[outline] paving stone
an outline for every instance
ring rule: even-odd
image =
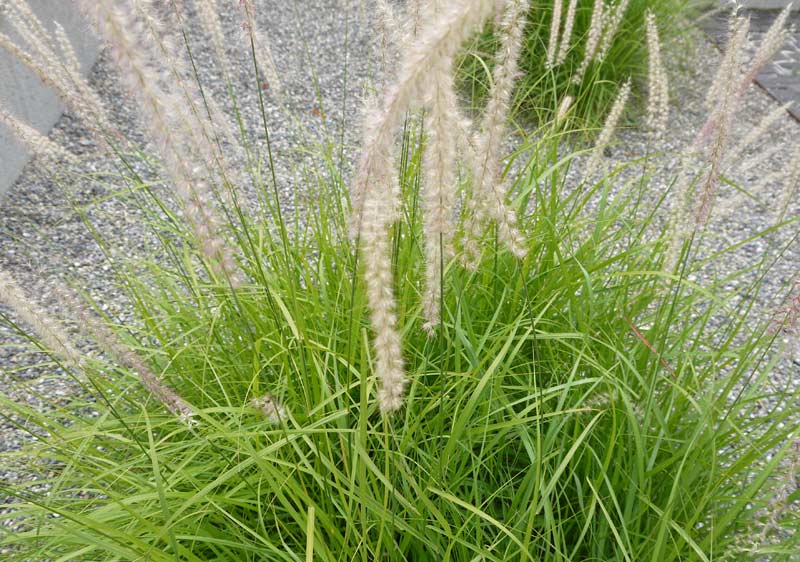
[[[800,12],[792,12],[787,23],[790,30],[789,38],[772,63],[766,66],[756,78],[755,82],[780,103],[794,102],[788,112],[800,122]],[[748,48],[751,53],[755,52],[764,36],[780,12],[772,10],[744,10],[741,14],[750,18],[751,28],[751,42]],[[730,11],[725,10],[715,12],[703,20],[702,27],[717,46],[724,50],[727,40]]]

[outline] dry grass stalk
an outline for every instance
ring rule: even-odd
[[[77,54],[64,29],[58,22],[54,22],[54,26],[56,38],[62,59],[68,71],[76,75],[80,75],[81,71],[81,66]]]
[[[53,52],[57,50],[56,46],[49,33],[41,22],[28,5],[26,0],[8,0],[8,5],[11,9],[6,12],[7,17],[22,39],[33,49],[45,56],[49,56]]]
[[[746,40],[750,22],[744,18],[737,17],[731,27],[731,33],[721,66],[718,70],[711,88],[706,98],[706,105],[711,108],[709,116],[696,136],[689,150],[695,152],[702,150],[712,137],[714,131],[719,129],[723,121],[730,119],[729,111],[734,107],[736,85],[739,74],[738,70],[742,47]],[[724,105],[728,112],[722,110]]]
[[[149,368],[109,327],[93,314],[80,302],[65,291],[57,287],[56,292],[61,300],[69,307],[69,311],[78,319],[81,331],[96,342],[104,352],[134,373],[144,388],[155,398],[172,414],[188,425],[195,425],[194,416],[194,408]]]
[[[275,397],[270,394],[265,394],[265,395],[258,397],[252,399],[250,403],[253,407],[262,413],[272,425],[280,425],[282,421],[287,419],[287,415],[288,413],[285,406],[278,401]]]
[[[742,52],[741,47],[746,43],[749,30],[749,19],[739,16],[732,16],[729,25],[728,40],[719,66],[716,71],[714,79],[706,94],[705,101],[705,108],[710,111],[714,109],[715,102],[720,98],[721,94],[725,87],[726,82],[732,74],[734,69],[738,69],[741,63]]]
[[[229,165],[228,160],[220,145],[222,139],[226,139],[231,149],[241,148],[238,135],[230,121],[209,92],[202,96],[194,76],[194,72],[187,60],[187,54],[183,45],[175,41],[169,32],[168,25],[181,26],[177,18],[178,14],[171,9],[167,26],[155,15],[153,3],[157,0],[134,0],[138,15],[146,25],[150,38],[160,57],[164,62],[164,80],[177,87],[189,114],[194,118],[188,123],[184,131],[189,142],[195,146],[195,151],[204,154],[203,159],[208,176],[215,178],[215,183],[222,184],[229,178],[241,179],[241,172],[235,167]]]
[[[386,0],[376,0],[377,18],[378,25],[383,35],[383,43],[387,45],[393,45],[398,47],[404,43],[404,33],[396,12],[392,5]]]
[[[738,164],[736,168],[739,173],[744,175],[750,173],[763,164],[769,162],[771,163],[775,157],[782,153],[785,153],[785,147],[779,146],[771,146],[755,153],[747,158],[737,160]],[[726,169],[729,163],[733,162],[731,155],[731,150],[725,156],[721,168]]]
[[[0,300],[10,308],[18,318],[33,329],[40,339],[39,344],[44,351],[51,353],[62,361],[65,367],[80,372],[86,365],[85,356],[73,346],[72,339],[66,332],[62,325],[33,301],[11,275],[0,269]]]
[[[733,16],[730,26],[729,40],[718,71],[706,97],[706,107],[710,108],[710,114],[684,155],[685,163],[699,155],[707,168],[696,185],[688,179],[688,170],[684,171],[676,187],[676,193],[673,199],[672,232],[665,262],[665,270],[672,270],[677,262],[680,251],[686,239],[696,230],[705,226],[711,213],[723,168],[730,162],[728,151],[732,123],[739,109],[741,98],[754,78],[780,47],[785,37],[784,25],[789,11],[784,10],[771,27],[750,64],[749,70],[742,75],[740,68],[750,23],[745,17]],[[768,116],[762,123],[768,127],[775,114]],[[740,150],[751,141],[748,137],[735,151]]]
[[[0,46],[25,65],[46,85],[51,87],[72,112],[81,119],[92,134],[95,141],[102,147],[106,147],[106,136],[114,131],[102,102],[76,67],[77,61],[72,47],[65,38],[54,41],[27,5],[24,0],[14,0],[5,6],[4,14],[14,30],[30,51],[24,49],[5,34],[0,34]]]
[[[240,7],[243,17],[241,38],[246,52],[252,60],[253,56],[257,65],[264,77],[271,93],[279,103],[283,103],[283,87],[272,53],[268,37],[259,29],[256,19],[256,7],[253,0],[240,0]]]
[[[591,62],[604,60],[613,43],[614,39],[628,6],[630,0],[621,0],[613,5],[607,5],[604,0],[595,0],[583,58],[579,67],[571,81],[576,84],[582,81]]]
[[[568,95],[563,98],[558,107],[554,120],[556,124],[561,123],[567,116],[575,99],[571,96]]]
[[[740,80],[739,87],[736,95],[739,97],[743,94],[761,71],[774,57],[785,43],[787,39],[789,31],[785,25],[791,12],[792,4],[789,4],[778,16],[768,30],[766,34],[762,37],[761,42],[751,62],[750,68]]]
[[[775,108],[768,114],[752,129],[748,133],[745,137],[741,139],[733,149],[728,154],[725,159],[725,167],[731,166],[740,161],[746,150],[764,136],[778,120],[785,117],[794,102],[789,102]]]
[[[791,204],[796,198],[800,189],[800,143],[794,145],[790,152],[791,156],[784,176],[785,180],[783,184],[783,188],[775,208],[776,223],[781,223],[785,218]]]
[[[629,0],[619,0],[614,6],[607,5],[604,12],[604,27],[602,40],[600,46],[598,60],[604,60],[613,43],[615,37],[623,18],[629,4]]]
[[[195,0],[198,14],[201,24],[209,38],[216,58],[216,62],[220,70],[223,74],[227,74],[230,64],[225,47],[226,43],[219,14],[219,10],[216,0]]]
[[[18,318],[33,329],[40,339],[37,343],[45,351],[58,358],[64,366],[78,374],[85,374],[89,366],[86,355],[73,346],[72,339],[59,321],[33,301],[7,272],[0,270],[0,300],[10,308]],[[144,387],[173,414],[188,424],[194,410],[175,391],[165,384],[101,322],[62,290],[55,290],[78,320],[81,330],[92,337],[106,352],[135,373]]]
[[[727,154],[733,120],[739,109],[741,99],[749,86],[758,74],[777,52],[786,39],[787,32],[785,25],[791,6],[789,6],[777,17],[764,37],[750,64],[748,71],[741,76],[738,63],[742,57],[742,49],[750,23],[742,18],[735,18],[728,47],[731,52],[726,53],[707,100],[714,108],[694,142],[693,149],[698,150],[706,149],[708,169],[701,181],[699,195],[694,204],[694,228],[699,228],[705,225],[709,218],[722,171],[728,158]],[[766,119],[768,128],[772,116],[768,115]],[[747,137],[744,142],[750,142]]]
[[[710,140],[713,130],[723,125],[719,123],[726,118],[725,112],[721,110],[720,101],[730,96],[729,111],[735,112],[742,97],[753,81],[779,50],[786,40],[788,32],[785,26],[791,8],[791,4],[777,17],[764,37],[750,64],[749,69],[742,75],[739,70],[743,56],[743,47],[746,42],[749,29],[749,20],[736,16],[732,22],[729,40],[724,57],[713,84],[706,97],[706,106],[712,113],[695,140],[694,147],[700,149]]]
[[[726,151],[729,141],[733,117],[736,109],[737,99],[736,89],[738,69],[732,65],[729,69],[729,79],[724,83],[726,87],[720,91],[720,97],[717,102],[716,109],[709,117],[693,146],[695,150],[702,150],[704,145],[708,143],[706,150],[706,161],[708,168],[694,192],[697,196],[690,204],[691,215],[695,218],[692,224],[687,228],[691,231],[703,227],[708,221],[714,201],[722,170]],[[732,46],[739,48],[736,44]]]
[[[402,24],[392,5],[386,0],[376,0],[375,6],[377,11],[376,24],[378,35],[377,43],[379,47],[380,57],[380,69],[382,77],[386,75],[392,62],[396,60],[398,51],[403,49],[406,42],[413,37],[414,27],[410,19],[406,21],[406,27]]]
[[[580,65],[576,73],[572,78],[572,83],[579,84],[582,80],[584,75],[589,65],[594,59],[603,34],[604,27],[605,11],[606,10],[604,0],[595,0],[591,17],[589,30],[584,48],[584,55]]]
[[[423,301],[425,321],[424,329],[432,336],[434,328],[440,321],[444,265],[454,256],[452,244],[454,227],[453,218],[457,187],[456,168],[457,148],[452,139],[453,131],[460,127],[457,100],[452,80],[453,62],[451,58],[438,61],[440,67],[433,71],[435,83],[431,98],[428,103],[429,110],[426,122],[429,130],[423,158],[425,184],[424,207],[424,223],[426,258],[426,286]]]

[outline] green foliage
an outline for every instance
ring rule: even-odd
[[[554,0],[533,3],[528,17],[523,50],[519,62],[521,75],[516,88],[514,106],[520,120],[544,123],[553,118],[562,100],[567,96],[574,98],[571,114],[575,128],[595,128],[601,125],[621,85],[628,79],[632,79],[635,95],[642,96],[645,90],[648,73],[648,57],[645,28],[645,16],[648,9],[655,14],[662,43],[666,49],[681,49],[674,39],[686,40],[685,16],[697,7],[689,0],[631,0],[605,58],[591,63],[580,80],[574,83],[585,54],[585,46],[591,23],[595,0],[579,0],[567,55],[562,64],[550,68],[546,65]],[[492,58],[498,43],[498,37],[489,28],[466,52],[461,62],[459,79],[471,98],[479,103],[488,91]],[[562,0],[561,28],[563,32],[568,0]],[[608,5],[617,4],[605,0]]]
[[[656,197],[643,161],[628,164],[645,170],[635,181],[625,181],[620,169],[597,182],[567,189],[568,172],[580,154],[561,143],[567,134],[548,124],[513,154],[506,170],[517,169],[511,194],[529,245],[525,261],[513,259],[489,236],[477,271],[447,263],[442,320],[432,338],[422,330],[423,252],[420,200],[422,132],[412,118],[407,122],[398,166],[406,207],[394,233],[393,260],[399,320],[410,383],[403,409],[388,417],[378,413],[368,310],[357,244],[348,238],[348,201],[340,145],[332,143],[315,152],[303,145],[303,191],[289,215],[279,198],[269,142],[270,125],[261,106],[268,155],[258,154],[244,138],[245,176],[258,192],[252,212],[233,184],[214,186],[225,217],[224,234],[243,273],[239,286],[216,274],[168,191],[136,171],[153,165],[148,155],[119,152],[125,199],[140,211],[159,247],[150,259],[130,258],[112,250],[113,241],[95,237],[136,315],[134,324],[113,326],[119,337],[197,411],[190,424],[171,415],[141,385],[135,373],[101,357],[89,359],[74,376],[84,392],[66,405],[45,396],[46,412],[0,397],[0,416],[36,437],[24,450],[0,455],[0,466],[23,466],[32,478],[0,485],[0,497],[10,500],[0,515],[0,549],[6,560],[119,561],[493,561],[699,561],[743,559],[754,537],[771,560],[790,560],[800,546],[796,515],[774,511],[784,486],[783,460],[792,449],[790,416],[796,414],[797,396],[767,384],[778,355],[775,332],[740,296],[756,294],[771,264],[766,260],[700,285],[735,246],[695,261],[702,235],[685,244],[675,272],[663,267],[670,241],[661,224],[669,194]],[[618,42],[577,93],[583,116],[598,115],[608,98],[603,89],[630,73],[635,39],[645,3],[633,1]],[[577,48],[561,71],[521,88],[538,92],[532,108],[552,110],[581,54]],[[276,424],[251,403],[267,394],[286,408]],[[540,56],[543,35],[530,34],[527,61]],[[577,34],[588,28],[589,2],[581,4]],[[530,30],[548,30],[547,14],[531,23]],[[764,508],[781,515],[773,529]]]
[[[421,331],[420,292],[422,287],[417,132],[408,130],[402,162],[402,184],[409,206],[396,232],[394,253],[401,324],[411,383],[405,407],[395,416],[382,417],[377,410],[365,297],[354,245],[348,240],[343,208],[344,188],[330,158],[304,204],[318,210],[294,230],[291,218],[279,216],[270,181],[251,168],[270,222],[231,212],[228,228],[249,281],[235,289],[201,268],[191,235],[148,184],[134,178],[129,190],[163,245],[163,259],[146,262],[111,261],[135,307],[139,324],[118,330],[199,413],[190,427],[166,413],[138,384],[133,374],[98,361],[84,375],[86,396],[46,416],[4,399],[4,408],[31,423],[40,439],[22,453],[5,454],[4,464],[19,457],[41,470],[39,479],[1,488],[4,494],[22,499],[0,517],[25,528],[0,540],[9,560],[161,561],[260,560],[625,561],[718,560],[732,549],[736,534],[749,533],[776,489],[793,397],[768,390],[772,336],[724,291],[723,282],[701,287],[687,280],[691,267],[676,274],[660,272],[665,242],[652,219],[661,203],[641,205],[648,181],[620,184],[616,176],[568,193],[562,183],[575,155],[557,157],[558,137],[548,134],[515,155],[525,162],[515,188],[517,209],[536,207],[522,222],[531,243],[527,260],[518,262],[486,240],[482,265],[474,273],[448,265],[445,314],[434,338]],[[272,424],[249,403],[268,392],[288,408],[279,424]],[[752,416],[760,400],[769,398],[775,406],[768,416]],[[769,450],[777,453],[755,473],[752,468]],[[773,560],[790,559],[792,550],[787,542]]]

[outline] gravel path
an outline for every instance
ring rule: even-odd
[[[301,137],[321,143],[328,135],[338,138],[343,123],[348,160],[357,141],[359,99],[375,73],[374,30],[364,22],[365,15],[342,8],[352,3],[338,0],[305,0],[301,3],[268,0],[261,12],[287,95],[287,106],[307,131],[304,136],[270,98],[268,109],[273,147],[277,152],[278,172],[279,185],[288,205],[301,185],[291,164],[298,161],[291,149]],[[0,204],[0,267],[13,273],[28,291],[54,312],[58,312],[50,287],[74,276],[85,280],[84,288],[114,317],[124,319],[129,315],[124,302],[108,281],[101,254],[68,203],[65,192],[79,205],[89,205],[102,233],[117,240],[124,251],[147,252],[148,242],[136,211],[116,198],[102,199],[114,191],[113,181],[83,177],[59,187],[29,166]],[[746,170],[741,166],[728,171],[732,180],[757,190],[765,206],[740,197],[733,188],[724,188],[721,199],[726,209],[712,226],[724,241],[741,240],[774,221],[774,206],[785,184],[785,176],[770,174],[799,157],[800,125],[787,115],[746,154],[752,156],[779,149],[761,164]],[[673,103],[670,130],[662,147],[667,168],[676,161],[674,155],[691,140],[705,116],[702,99],[720,55],[717,51],[700,37],[696,56],[673,59],[672,74],[684,77],[671,85]],[[48,365],[33,366],[18,345],[22,341],[7,328],[0,325],[0,392],[18,401],[42,408],[38,395],[67,400],[74,389],[68,379]],[[142,137],[135,116],[106,56],[101,57],[90,78],[123,131],[132,137]],[[96,150],[79,123],[67,113],[50,136],[84,159],[87,171],[114,171],[113,163],[96,156]],[[767,312],[778,306],[776,300],[796,278],[800,244],[796,240],[776,266],[757,299],[759,308]],[[736,124],[736,134],[745,134],[778,104],[762,91],[752,87]],[[789,242],[788,232],[742,246],[727,265],[731,271],[744,267],[767,252],[776,253]],[[247,64],[236,64],[232,69],[246,123],[259,124],[254,88],[248,82],[251,73]],[[611,160],[623,160],[644,154],[648,142],[643,132],[626,129],[612,150]],[[800,352],[796,337],[788,354],[775,373],[775,384],[800,386]],[[199,75],[219,101],[225,100],[225,88],[207,53],[197,49]],[[18,449],[25,440],[25,433],[0,420],[0,451]],[[237,14],[224,14],[226,33],[234,38]],[[793,215],[800,213],[800,199],[793,198],[789,212]],[[16,472],[0,469],[0,479],[14,479]],[[190,36],[197,36],[196,18],[190,17]],[[343,65],[345,37],[348,45],[346,78]],[[346,82],[346,103],[342,116],[342,92]],[[231,49],[231,61],[242,60]]]

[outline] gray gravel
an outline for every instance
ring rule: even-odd
[[[296,175],[297,156],[291,150],[300,139],[322,143],[327,136],[338,138],[343,122],[348,161],[358,140],[359,99],[376,74],[374,31],[365,21],[367,15],[343,9],[352,3],[335,0],[305,0],[301,3],[267,0],[260,14],[263,27],[267,30],[288,98],[286,104],[306,132],[302,133],[268,95],[268,111],[280,189],[288,206],[302,186]],[[70,208],[68,197],[80,205],[91,205],[91,215],[103,235],[116,241],[128,252],[147,252],[151,242],[143,231],[137,211],[119,198],[100,199],[114,191],[114,181],[69,177],[60,187],[44,177],[32,162],[0,204],[0,267],[11,272],[41,303],[57,314],[58,308],[50,287],[71,278],[81,278],[84,288],[115,318],[124,319],[130,316],[123,298],[108,282],[108,266],[80,220]],[[673,100],[669,134],[655,152],[663,151],[665,168],[674,166],[677,153],[691,140],[704,118],[703,97],[720,54],[700,37],[696,56],[673,58],[672,76],[682,76],[670,86]],[[0,324],[0,393],[37,408],[44,407],[37,395],[64,400],[75,391],[74,384],[50,364],[31,365],[31,359],[19,345],[22,339]],[[757,188],[765,206],[740,198],[730,186],[722,188],[721,199],[730,211],[716,218],[711,226],[725,242],[741,240],[774,221],[771,203],[778,199],[786,180],[776,176]],[[784,147],[771,158],[747,173],[735,168],[726,172],[733,181],[752,188],[771,172],[799,157],[800,125],[788,116],[748,152],[755,155],[773,146]],[[106,56],[102,56],[90,77],[123,132],[133,138],[142,138],[138,122]],[[76,120],[66,113],[50,136],[84,159],[84,172],[115,171],[113,162],[99,156],[87,133]],[[752,295],[765,315],[778,306],[778,298],[797,277],[800,245],[796,240],[777,264],[760,294]],[[249,65],[237,63],[231,70],[252,137],[263,140]],[[775,253],[789,243],[788,232],[740,247],[724,265],[729,272],[743,268],[767,252]],[[736,135],[745,133],[777,104],[761,90],[752,88],[736,121]],[[625,160],[642,154],[649,148],[643,131],[623,130],[611,151],[611,160]],[[794,338],[775,374],[775,383],[800,388],[799,338]],[[218,101],[225,103],[225,88],[207,50],[195,49],[200,77]],[[0,451],[18,450],[27,438],[25,433],[0,419]],[[348,36],[347,77],[347,102],[342,116],[344,40]],[[236,13],[224,14],[227,35],[235,37]],[[0,469],[0,480],[20,477],[18,469]],[[800,199],[791,200],[790,215],[800,213]],[[190,13],[190,37],[201,36]],[[231,47],[231,61],[243,60]]]

